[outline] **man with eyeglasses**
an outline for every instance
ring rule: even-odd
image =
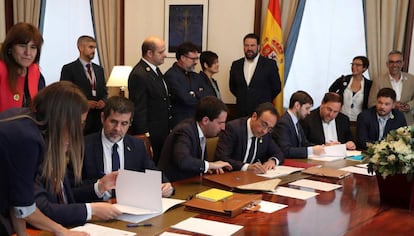
[[[193,71],[199,58],[199,50],[197,46],[190,42],[185,42],[178,46],[176,53],[176,57],[177,61],[168,70],[165,74],[165,80],[171,96],[172,114],[172,128],[182,120],[193,117],[195,112],[195,107],[201,98],[212,94],[206,92],[210,90],[204,90],[205,84],[199,75]]]
[[[74,185],[73,175],[69,167],[69,175],[72,185],[75,198],[77,202],[87,202],[110,199],[112,196],[111,190],[115,188],[116,179],[119,169],[125,169],[143,172],[147,169],[158,170],[148,154],[143,141],[132,136],[126,134],[131,124],[134,110],[134,104],[126,98],[118,96],[113,96],[107,100],[106,106],[101,114],[101,119],[103,127],[102,131],[85,136],[85,149],[82,173],[82,183],[79,187]],[[163,174],[161,187],[163,197],[170,197],[173,193],[173,188],[168,179]]]
[[[369,106],[375,106],[377,99],[377,95],[380,89],[385,88],[393,88],[396,93],[396,97],[395,108],[404,113],[408,126],[414,123],[413,115],[414,109],[414,75],[409,74],[401,71],[404,65],[403,55],[401,51],[393,50],[388,55],[388,59],[386,63],[388,68],[388,73],[385,74],[374,80],[370,93],[369,100]]]
[[[259,105],[250,117],[246,117],[233,120],[227,123],[226,127],[227,128],[220,133],[215,155],[215,160],[222,160],[228,162],[232,165],[233,170],[252,171],[256,173],[266,173],[267,170],[273,169],[278,165],[282,163],[284,159],[284,155],[278,145],[272,140],[271,133],[273,128],[276,124],[277,120],[277,111],[272,103],[267,102]]]

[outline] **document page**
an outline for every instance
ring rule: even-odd
[[[198,233],[205,235],[220,236],[225,236],[234,234],[234,233],[243,228],[243,226],[232,224],[225,223],[209,220],[202,219],[198,218],[191,217],[187,219],[178,223],[178,224],[170,226],[173,228]]]
[[[275,169],[271,170],[269,170],[264,174],[257,174],[257,175],[268,178],[274,178],[287,175],[289,174],[303,170],[304,168],[295,167],[285,166],[281,165],[283,166],[276,166]]]
[[[346,145],[344,144],[339,144],[341,145],[337,145],[325,146],[324,151],[325,149],[325,153],[321,155],[309,155],[308,158],[309,159],[317,160],[322,161],[332,161],[342,159],[346,157],[347,155],[346,149]]]
[[[117,229],[112,228],[94,224],[88,223],[84,224],[86,225],[76,227],[71,229],[73,231],[83,231],[89,233],[90,236],[100,236],[104,235],[119,236],[131,236],[136,235],[136,233]]]
[[[315,196],[319,194],[319,193],[312,192],[308,191],[300,190],[287,187],[283,187],[281,186],[277,188],[272,194],[288,197],[295,198],[299,199],[306,200]]]
[[[309,188],[318,190],[327,191],[331,191],[338,188],[343,187],[340,185],[334,184],[318,181],[311,180],[306,179],[302,179],[289,183],[289,185],[291,185]]]

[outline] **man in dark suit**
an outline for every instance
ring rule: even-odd
[[[350,128],[349,118],[340,112],[343,104],[343,99],[338,93],[330,92],[324,95],[320,107],[312,111],[309,116],[308,116],[300,122],[307,138],[311,143],[318,144],[328,144],[326,145],[345,143],[348,150],[353,150],[357,147],[354,142]]]
[[[173,65],[165,74],[165,78],[170,94],[171,92],[172,114],[172,128],[182,120],[193,117],[195,112],[195,107],[201,98],[208,95],[204,89],[205,84],[199,76],[194,70],[195,67],[199,58],[198,53],[199,51],[196,45],[190,42],[185,42],[178,46],[176,53],[176,58],[177,60]]]
[[[258,106],[250,118],[245,117],[233,120],[227,123],[227,128],[220,133],[215,155],[215,159],[229,162],[232,166],[233,170],[252,171],[256,173],[265,173],[267,170],[274,169],[277,165],[282,163],[284,158],[282,151],[272,139],[270,132],[277,122],[277,112],[272,103],[263,103]]]
[[[306,137],[302,127],[299,122],[299,120],[303,119],[310,114],[310,109],[313,104],[313,100],[309,94],[303,91],[296,91],[291,97],[289,103],[289,108],[278,121],[272,135],[274,140],[281,148],[286,158],[307,158],[308,156],[313,154],[318,155],[324,153],[324,147],[321,145],[315,145],[309,142]]]
[[[181,122],[174,128],[167,138],[162,150],[158,166],[171,181],[177,181],[210,172],[223,173],[223,168],[231,170],[231,165],[227,162],[219,161],[211,162],[207,161],[206,138],[216,137],[220,131],[224,129],[227,116],[227,106],[220,100],[213,96],[208,96],[201,99],[196,108],[195,115],[195,119],[188,119]]]
[[[74,186],[74,181],[71,182],[74,187],[74,193],[75,199],[79,202],[87,202],[92,200],[107,199],[111,197],[109,190],[114,188],[118,169],[125,169],[142,172],[146,169],[158,170],[146,151],[143,141],[126,134],[131,122],[134,109],[133,103],[124,97],[114,96],[107,100],[107,103],[101,116],[103,127],[102,131],[85,137],[85,145],[84,162],[82,172],[82,184],[79,186]],[[168,179],[163,176],[163,182],[161,185],[163,197],[168,197],[173,193],[173,189]]]
[[[94,58],[96,47],[96,42],[94,38],[85,35],[78,38],[77,45],[80,54],[78,59],[62,67],[60,80],[65,80],[70,81],[78,86],[87,98],[88,99],[89,109],[84,129],[84,133],[85,135],[99,131],[101,129],[100,114],[105,105],[105,101],[107,98],[107,92],[106,81],[104,77],[104,72],[102,67],[90,61]]]
[[[278,95],[281,90],[281,84],[277,66],[275,60],[273,60],[260,56],[260,40],[258,36],[254,34],[247,34],[243,40],[245,57],[242,58],[233,62],[230,71],[229,87],[232,94],[236,97],[237,117],[242,117],[251,115],[259,104],[266,102],[272,102],[274,98]]]
[[[163,144],[170,131],[171,110],[170,97],[167,86],[164,80],[161,72],[158,67],[163,64],[166,54],[165,42],[161,39],[157,37],[147,37],[142,44],[142,58],[139,62],[133,69],[129,76],[128,83],[129,95],[129,99],[134,103],[135,107],[134,116],[130,130],[132,135],[135,135],[142,139],[146,140],[146,144],[151,145],[153,153],[153,161],[157,164]]]
[[[370,108],[362,112],[358,115],[357,122],[357,144],[358,148],[363,150],[367,149],[367,142],[371,143],[377,141],[381,140],[386,137],[390,130],[394,130],[407,125],[406,118],[405,120],[404,114],[397,109],[394,109],[396,101],[396,95],[395,91],[391,88],[383,88],[378,91],[377,98],[376,106]]]

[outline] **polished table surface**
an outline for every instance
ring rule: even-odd
[[[164,214],[148,220],[144,223],[153,223],[151,227],[126,228],[127,223],[122,221],[94,222],[98,224],[134,232],[138,235],[158,235],[165,231],[195,235],[199,234],[172,229],[170,226],[190,217],[195,217],[228,223],[241,225],[245,226],[234,235],[350,235],[414,235],[414,215],[407,210],[382,206],[379,199],[376,177],[353,174],[342,179],[337,179],[311,176],[299,173],[280,178],[284,186],[297,179],[307,178],[342,185],[341,188],[328,192],[316,191],[320,194],[307,200],[302,200],[263,193],[263,200],[289,205],[288,207],[270,214],[259,212],[246,212],[231,218],[200,214],[194,212],[186,211],[183,206],[178,206],[169,210]],[[176,190],[174,198],[185,199],[194,194],[210,188],[198,177],[174,183]],[[325,166],[338,168],[359,163],[345,160],[331,162],[321,163]],[[307,162],[320,163],[316,161],[302,160]]]

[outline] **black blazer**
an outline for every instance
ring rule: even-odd
[[[93,69],[95,74],[96,80],[96,97],[92,96],[92,87],[86,75],[82,64],[79,59],[63,66],[61,72],[61,76],[60,80],[70,81],[78,86],[87,98],[89,100],[93,100],[97,101],[102,99],[103,100],[107,99],[108,94],[104,74],[103,68],[97,64],[91,63]]]
[[[85,137],[85,149],[82,173],[82,184],[76,187],[74,183],[73,174],[69,175],[70,176],[75,198],[78,202],[88,202],[96,200],[102,200],[97,197],[93,186],[96,181],[104,175],[103,152],[103,148],[101,138],[101,132],[89,135]],[[158,170],[146,151],[143,141],[128,135],[126,135],[123,140],[124,144],[124,169],[143,172],[147,169]],[[165,182],[169,182],[169,180],[163,176],[162,181]]]
[[[220,93],[219,88],[217,82],[213,77],[211,83],[210,80],[206,74],[202,71],[199,72],[200,77],[205,84],[204,88],[206,96],[213,96],[217,97],[220,95],[218,94],[217,94],[212,84],[213,82],[216,87],[218,91],[218,93]]]
[[[256,68],[254,72],[249,85],[247,85],[244,74],[244,57],[237,60],[232,63],[230,71],[229,87],[231,92],[236,98],[237,117],[250,116],[259,104],[266,102],[272,102],[274,98],[278,95],[281,90],[281,84],[277,66],[275,61],[261,56],[259,56]]]
[[[230,121],[226,125],[226,129],[220,133],[215,154],[215,160],[222,160],[228,162],[233,166],[233,170],[240,170],[245,163],[243,163],[244,158],[246,154],[247,144],[247,117]],[[271,157],[276,157],[279,161],[279,163],[282,163],[284,159],[284,155],[276,143],[273,141],[270,132],[259,139],[257,143],[256,160],[260,160],[262,163],[267,161]]]
[[[170,100],[170,96],[167,92],[166,85],[163,81],[163,77],[156,74],[147,63],[141,60],[133,69],[129,76],[128,82],[129,98],[134,104],[135,108],[133,120],[131,128],[132,134],[143,134],[148,132],[152,135],[165,137],[168,135],[170,127],[169,123],[171,116],[170,111],[171,107]]]
[[[348,75],[346,76],[342,76],[335,81],[329,88],[329,92],[333,92],[337,93],[343,97],[343,95],[344,91],[349,84],[352,77],[352,75]],[[363,104],[362,108],[367,110],[368,106],[368,102],[370,91],[372,85],[372,81],[364,77],[364,83],[363,100]]]
[[[305,119],[300,122],[302,126],[306,136],[309,141],[313,143],[318,145],[325,144],[325,137],[322,124],[322,120],[320,116],[320,108],[317,108],[310,113]],[[352,134],[350,128],[350,123],[349,118],[345,115],[339,112],[337,117],[335,119],[337,135],[338,141],[341,143],[345,143],[353,140]]]
[[[193,72],[186,72],[177,65],[176,61],[170,69],[165,73],[165,80],[167,84],[171,94],[172,112],[172,128],[176,125],[181,121],[188,118],[192,118],[195,113],[195,107],[198,103],[201,98],[208,95],[205,90],[205,84],[197,73]]]
[[[69,179],[65,176],[63,183],[64,192],[67,200],[67,204],[63,203],[59,198],[57,194],[53,194],[47,191],[45,183],[42,179],[39,174],[36,178],[34,185],[34,190],[36,205],[45,215],[58,223],[66,227],[70,227],[83,225],[86,223],[87,215],[87,211],[85,203],[76,203],[71,190]]]
[[[296,131],[295,125],[292,120],[289,114],[286,111],[280,118],[277,123],[275,128],[273,131],[272,136],[274,140],[281,148],[283,153],[286,158],[307,158],[308,154],[307,149],[308,146],[313,146],[313,144],[308,141],[302,127],[300,125],[298,130],[301,137],[301,141],[300,143]]]
[[[379,135],[379,125],[377,115],[376,108],[375,106],[363,111],[358,115],[357,122],[357,148],[363,150],[367,149],[366,142],[373,142],[378,141]],[[393,108],[392,112],[393,116],[386,123],[384,131],[383,138],[385,138],[389,131],[394,130],[407,125],[406,120],[403,113]]]
[[[172,182],[196,176],[205,171],[205,164],[202,159],[202,151],[200,145],[199,135],[196,123],[193,119],[188,119],[179,123],[168,136],[162,150],[158,166]],[[205,151],[204,157],[207,158],[207,151]]]

